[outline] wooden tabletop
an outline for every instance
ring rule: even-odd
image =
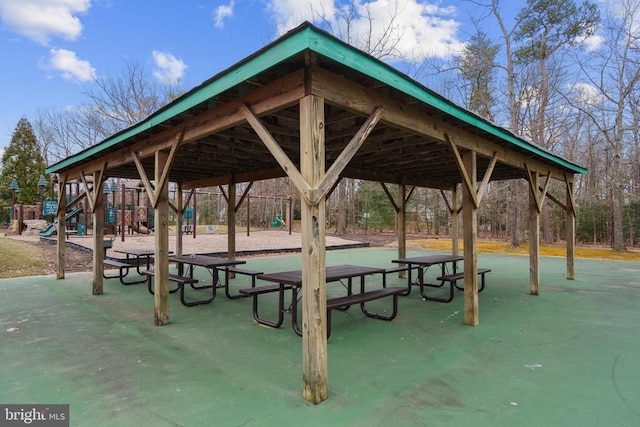
[[[331,282],[354,277],[358,277],[371,274],[383,274],[385,270],[383,268],[379,268],[351,265],[340,265],[334,266],[326,267],[326,281]],[[302,270],[294,270],[292,271],[280,272],[258,275],[258,279],[295,286],[302,286]]]

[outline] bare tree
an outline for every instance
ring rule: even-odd
[[[604,29],[606,34],[606,49],[602,49],[597,58],[590,58],[588,63],[580,60],[584,78],[588,81],[588,86],[575,86],[583,90],[575,91],[574,105],[586,115],[606,143],[606,177],[609,183],[612,217],[612,228],[611,245],[614,250],[625,250],[625,245],[623,225],[624,221],[623,212],[626,196],[625,189],[629,183],[627,166],[633,163],[631,154],[638,137],[638,122],[637,101],[640,94],[640,35],[637,31],[637,22],[640,17],[640,0],[624,0],[618,4],[621,9],[610,13]]]
[[[92,110],[104,119],[103,124],[110,129],[109,133],[111,134],[137,123],[145,118],[175,98],[177,91],[173,88],[155,83],[144,67],[136,62],[127,62],[122,73],[115,78],[109,77],[96,78],[93,85],[89,87],[85,92]]]
[[[161,107],[177,97],[182,90],[177,86],[169,86],[154,83],[144,67],[134,62],[128,62],[119,76],[115,78],[105,77],[96,79],[93,85],[86,89],[87,102],[72,109],[61,110],[52,108],[39,111],[34,119],[34,129],[42,145],[46,160],[50,164],[86,148],[142,120]]]

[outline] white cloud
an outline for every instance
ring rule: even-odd
[[[0,0],[0,14],[4,23],[14,31],[43,45],[47,45],[51,37],[61,37],[67,40],[76,40],[82,32],[82,24],[76,15],[87,12],[91,5],[91,0]]]
[[[577,83],[569,87],[572,91],[575,99],[580,102],[585,106],[596,106],[601,104],[605,102],[605,98],[601,92],[598,88],[590,84],[586,83]]]
[[[176,84],[184,75],[187,65],[181,60],[170,53],[157,51],[155,49],[152,54],[154,59],[155,67],[153,74],[160,82],[171,85]]]
[[[593,52],[597,51],[601,48],[605,41],[604,37],[598,35],[594,35],[587,38],[582,42],[585,46],[589,52]]]
[[[61,72],[63,78],[70,80],[74,80],[78,82],[86,82],[94,79],[96,75],[96,71],[88,61],[79,59],[75,52],[64,49],[50,49],[50,57],[47,66]]]
[[[429,58],[448,58],[460,53],[464,45],[457,37],[457,32],[462,24],[454,18],[458,10],[454,6],[442,7],[436,1],[429,3],[418,0],[351,0],[345,3],[332,0],[269,0],[268,8],[275,22],[279,34],[283,34],[306,20],[314,23],[330,26],[333,33],[344,38],[347,31],[347,22],[344,11],[353,6],[358,16],[350,20],[349,35],[349,43],[361,49],[371,52],[371,47],[366,45],[370,32],[373,40],[379,39],[387,28],[393,27],[398,38],[394,48],[398,57],[410,60]]]
[[[231,0],[228,5],[222,5],[217,8],[215,12],[214,23],[215,27],[219,28],[223,28],[225,19],[233,16],[233,12],[235,4],[235,0]]]

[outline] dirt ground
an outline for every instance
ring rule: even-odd
[[[86,272],[92,270],[92,254],[67,246],[65,252],[65,272]],[[367,234],[346,234],[342,235],[334,234],[326,234],[328,235],[354,241],[365,242],[370,244],[370,246],[385,246],[396,241],[396,236],[392,234],[379,233],[369,233]],[[56,262],[57,256],[55,244],[39,241],[28,241],[42,250],[47,264],[47,274],[54,274],[56,270]]]

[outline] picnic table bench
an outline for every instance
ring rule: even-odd
[[[327,335],[329,338],[331,331],[331,311],[334,309],[343,309],[352,305],[359,304],[362,312],[367,316],[373,318],[390,321],[396,317],[398,306],[397,302],[398,296],[406,293],[406,288],[402,287],[383,287],[383,288],[340,297],[333,298],[327,300]],[[393,296],[393,306],[391,314],[387,315],[376,313],[372,313],[366,310],[365,303],[388,296]]]
[[[185,298],[185,294],[184,289],[186,284],[192,285],[198,282],[198,280],[190,277],[177,274],[173,274],[169,273],[168,280],[177,284],[177,288],[169,291],[171,294],[179,290],[180,292],[180,300],[183,305],[188,306],[194,306],[203,304],[207,304],[213,301],[214,297],[213,296],[209,299],[188,302]],[[147,276],[148,284],[148,289],[151,294],[154,294],[154,290],[152,280],[155,276],[155,271],[151,269],[146,270],[142,270],[141,273]]]
[[[366,275],[385,273],[385,269],[350,265],[340,265],[336,266],[326,267],[326,273],[325,277],[327,283],[348,280],[348,295],[327,300],[327,337],[330,333],[330,312],[335,309],[344,310],[353,305],[360,304],[361,310],[366,316],[383,320],[393,320],[397,314],[397,296],[407,291],[405,287],[386,287],[372,291],[365,291],[364,281]],[[267,326],[278,327],[282,325],[284,312],[292,315],[292,325],[295,333],[301,336],[302,332],[299,327],[297,318],[298,292],[302,285],[302,270],[291,271],[258,275],[257,279],[278,283],[274,285],[243,289],[240,293],[253,296],[253,315],[256,322]],[[258,296],[272,292],[278,292],[278,321],[270,321],[259,317],[258,310]],[[365,303],[373,300],[382,298],[388,296],[393,296],[393,307],[391,315],[372,313],[366,310]],[[352,294],[352,279],[360,277],[361,292],[357,294]],[[291,304],[288,310],[284,308],[284,292],[291,288]]]
[[[148,279],[144,278],[141,280],[125,281],[124,278],[128,275],[131,268],[137,268],[139,265],[123,260],[114,259],[110,258],[107,258],[102,261],[105,266],[109,266],[117,268],[119,272],[117,276],[110,276],[106,275],[106,271],[103,269],[103,277],[106,279],[111,279],[118,278],[123,285],[131,285],[144,283]]]
[[[179,275],[182,275],[185,266],[189,266],[189,273],[188,277],[193,278],[194,267],[204,267],[211,273],[212,281],[211,285],[196,286],[191,282],[191,287],[195,289],[212,289],[212,298],[203,303],[211,302],[216,296],[216,292],[217,288],[225,288],[225,294],[231,299],[235,298],[228,293],[228,282],[226,279],[222,284],[219,279],[219,272],[231,267],[246,263],[246,261],[240,260],[209,256],[192,254],[192,255],[169,256],[169,261],[177,263]]]
[[[239,291],[242,296],[247,297],[252,296],[252,312],[254,318],[258,323],[275,328],[279,327],[283,323],[284,303],[284,291],[292,288],[291,284],[282,284],[268,285],[257,287],[253,286],[249,288],[240,289]],[[280,314],[277,322],[270,321],[260,317],[258,306],[258,295],[267,294],[266,293],[279,292],[278,309]]]
[[[227,266],[224,268],[225,274],[225,293],[228,298],[233,299],[242,298],[250,296],[249,294],[242,292],[242,288],[239,295],[231,295],[229,292],[229,279],[231,274],[235,274],[246,275],[251,277],[251,287],[255,289],[257,275],[258,276],[265,272],[256,270],[243,269],[233,266]]]
[[[451,283],[452,286],[459,290],[464,290],[464,288],[456,284],[457,281],[464,279],[464,272],[459,272],[454,274],[446,275],[438,277],[437,280],[445,281]],[[478,288],[478,292],[483,292],[485,285],[485,274],[492,271],[490,269],[482,268],[478,268],[477,273],[481,278],[481,283]]]

